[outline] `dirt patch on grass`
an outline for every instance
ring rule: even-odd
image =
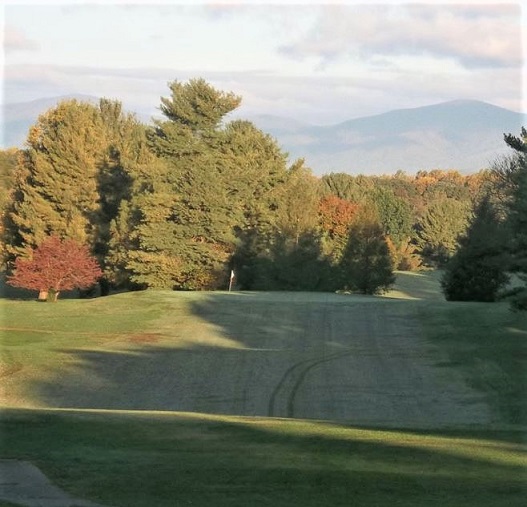
[[[127,337],[127,341],[133,343],[141,344],[156,343],[161,340],[161,335],[154,333],[143,333],[139,334],[135,334]]]

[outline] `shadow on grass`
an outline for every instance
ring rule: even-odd
[[[340,420],[356,424],[420,428],[482,426],[486,420],[479,408],[481,395],[477,392],[464,394],[448,384],[436,381],[432,369],[437,367],[437,352],[423,340],[419,313],[426,303],[373,297],[307,293],[184,293],[159,292],[118,296],[119,305],[130,305],[128,312],[147,306],[155,310],[156,319],[149,321],[148,329],[121,335],[107,345],[91,346],[79,336],[77,346],[67,347],[57,337],[48,354],[54,358],[52,366],[34,374],[27,383],[24,396],[37,406],[145,410],[162,410],[254,416],[269,416]],[[98,330],[104,321],[93,316],[94,324]],[[71,329],[71,341],[75,341],[75,324]],[[79,310],[73,305],[68,311]]]
[[[59,485],[72,494],[111,505],[128,507],[188,505],[240,506],[255,505],[271,506],[370,505],[379,507],[397,505],[519,507],[525,499],[525,461],[519,446],[477,439],[405,432],[358,429],[340,425],[309,422],[210,416],[197,414],[93,412],[4,410],[0,417],[3,440],[1,453],[4,457],[28,460],[38,465]]]
[[[159,326],[156,333],[145,332],[126,336],[106,347],[88,349],[84,346],[55,349],[55,365],[28,383],[25,395],[38,406],[146,410],[165,410],[237,415],[293,417],[352,421],[358,424],[394,425],[414,427],[447,426],[452,415],[451,427],[462,420],[481,423],[463,414],[472,407],[442,413],[442,403],[452,405],[449,392],[429,392],[421,371],[415,367],[417,362],[430,361],[429,351],[408,338],[416,335],[414,303],[366,297],[293,293],[225,294],[189,295],[188,313],[167,311],[154,325]],[[163,293],[162,298],[177,297]],[[418,396],[426,399],[421,406]]]

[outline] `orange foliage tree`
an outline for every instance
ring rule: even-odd
[[[329,195],[321,199],[319,206],[319,223],[320,227],[325,234],[330,245],[328,248],[331,252],[331,256],[338,261],[345,247],[348,237],[349,230],[352,223],[359,208],[359,205],[333,195]]]

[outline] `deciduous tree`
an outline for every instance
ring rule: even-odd
[[[39,299],[43,299],[47,296],[49,301],[56,301],[61,291],[90,287],[103,275],[95,258],[90,255],[88,247],[70,239],[61,240],[58,236],[51,236],[44,240],[39,246],[32,250],[30,258],[18,257],[15,261],[13,274],[7,280],[10,286],[39,291]]]

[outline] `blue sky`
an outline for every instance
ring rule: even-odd
[[[258,114],[281,115],[316,124],[329,124],[400,108],[415,107],[456,99],[477,99],[514,110],[527,112],[527,103],[521,92],[526,70],[524,58],[527,17],[519,2],[482,1],[474,2],[424,1],[420,3],[335,1],[331,2],[291,2],[286,6],[279,2],[158,2],[154,4],[133,1],[52,3],[3,0],[2,16],[4,25],[2,98],[5,104],[76,93],[121,99],[126,108],[148,115],[155,114],[161,96],[167,95],[169,81],[203,77],[216,87],[242,95],[242,105],[236,115],[246,117]]]

